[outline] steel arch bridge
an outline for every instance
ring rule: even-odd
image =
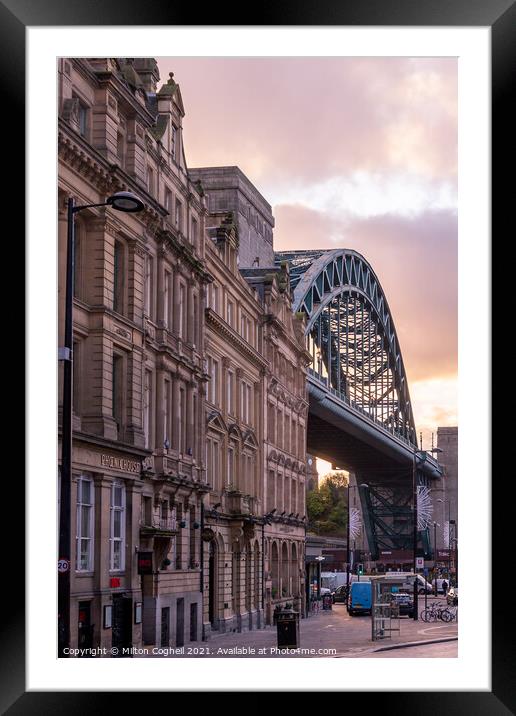
[[[379,280],[371,266],[358,252],[347,249],[276,252],[276,265],[288,263],[294,311],[305,313],[308,348],[313,358],[308,381],[310,403],[308,437],[308,450],[356,473],[358,483],[365,481],[369,489],[359,489],[366,532],[373,559],[378,559],[381,550],[412,549],[412,466],[417,444],[416,432],[405,369],[392,315]],[[442,473],[439,464],[429,455],[417,471],[418,484],[427,486]],[[429,556],[431,552],[428,529],[420,531],[421,555]]]

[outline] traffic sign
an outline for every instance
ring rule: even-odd
[[[65,573],[69,571],[70,567],[70,561],[66,559],[59,559],[58,562],[58,572],[63,573]]]
[[[424,566],[424,558],[422,557],[417,557],[416,560],[416,568],[423,568]]]

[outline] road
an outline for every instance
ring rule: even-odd
[[[341,658],[411,658],[426,657],[452,658],[457,656],[458,643],[456,639],[458,631],[457,622],[447,624],[440,622],[429,624],[404,617],[399,620],[400,632],[392,634],[392,638],[374,642],[371,638],[371,616],[349,616],[343,604],[335,604],[332,609],[300,621],[300,647],[303,652],[275,652],[277,644],[276,629],[271,627],[261,630],[239,633],[232,633],[214,636],[207,642],[190,643],[177,652],[140,654],[135,656],[186,658],[300,658],[336,657]],[[432,641],[438,639],[455,639],[438,643],[381,651],[386,646],[425,641]]]

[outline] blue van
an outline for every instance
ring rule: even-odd
[[[350,590],[350,594],[348,602],[348,612],[350,615],[371,613],[372,605],[372,586],[370,581],[362,581],[360,582],[352,582]]]

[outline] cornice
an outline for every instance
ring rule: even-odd
[[[221,334],[241,352],[248,356],[253,363],[261,368],[267,368],[268,362],[262,355],[255,350],[234,331],[221,317],[210,308],[206,308],[205,311],[206,322],[216,328],[219,334]]]
[[[138,220],[147,226],[153,234],[161,227],[166,210],[138,184],[118,166],[109,164],[105,158],[93,147],[81,137],[67,126],[66,122],[60,118],[59,122],[58,143],[58,153],[61,160],[84,177],[98,189],[100,193],[107,195],[124,190],[131,190],[143,199],[146,207],[143,212],[138,213]]]
[[[211,275],[206,269],[204,261],[197,257],[193,252],[191,245],[178,234],[177,235],[168,227],[166,228],[160,228],[156,233],[156,239],[164,244],[173,251],[174,255],[179,259],[198,275],[204,281],[211,281]]]

